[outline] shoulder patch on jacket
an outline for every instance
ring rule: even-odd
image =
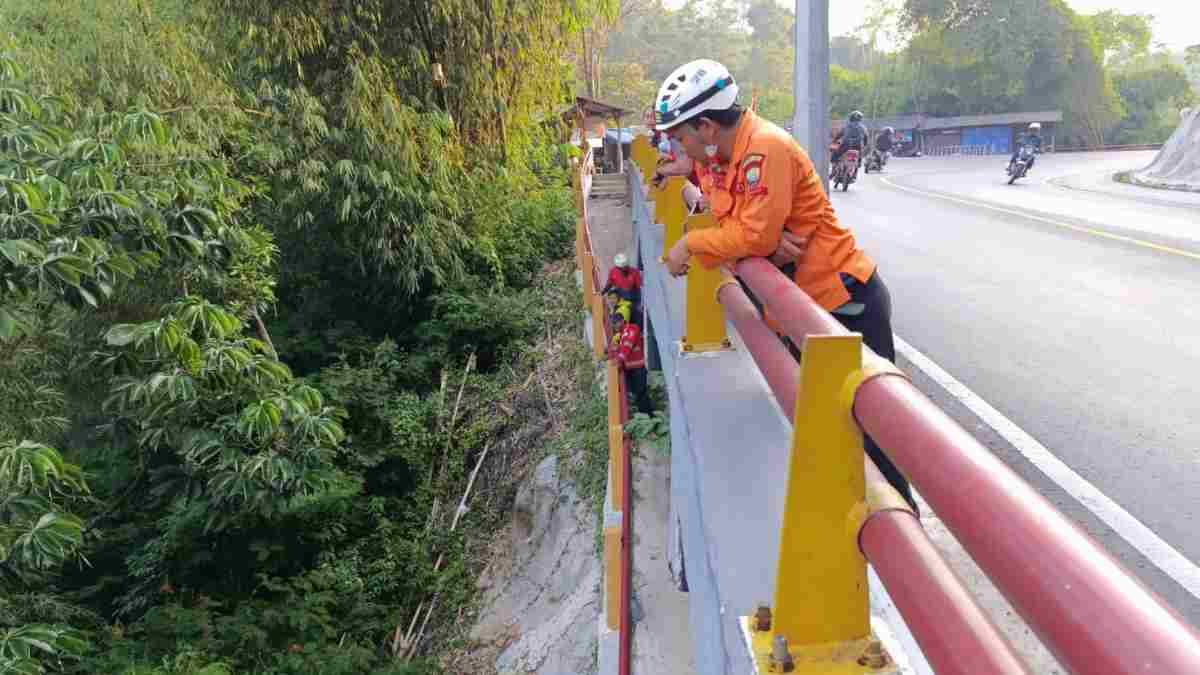
[[[746,156],[740,163],[740,168],[746,189],[748,194],[760,194],[766,192],[766,186],[763,180],[763,165],[765,158],[764,154],[754,153]]]

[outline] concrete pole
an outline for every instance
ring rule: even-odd
[[[793,136],[809,154],[828,193],[830,127],[828,105],[829,59],[829,0],[795,0],[795,47]]]
[[[617,152],[618,174],[624,174],[623,138],[621,118],[621,114],[616,116],[617,132]]]

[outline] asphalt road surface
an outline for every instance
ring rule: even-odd
[[[1194,625],[1200,626],[1200,567],[1200,421],[1200,195],[1169,194],[1111,183],[1111,172],[1146,165],[1154,152],[1042,155],[1030,176],[1009,187],[1003,170],[1008,157],[894,159],[882,175],[861,176],[848,192],[833,196],[838,213],[877,262],[893,294],[895,333],[1026,433],[1082,479],[1074,484],[1036,464],[1013,438],[910,361],[903,364],[921,388],[1171,604]],[[1112,502],[1081,490],[1079,484],[1092,486]]]

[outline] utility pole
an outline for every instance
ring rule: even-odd
[[[795,0],[795,46],[793,135],[810,156],[828,193],[830,127],[828,105],[829,57],[829,0]]]

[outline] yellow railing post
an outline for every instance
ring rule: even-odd
[[[847,336],[810,336],[804,344],[796,405],[775,598],[775,631],[785,635],[792,644],[801,645],[856,640],[870,635],[865,559],[857,548],[857,531],[865,498],[862,435],[851,414],[852,401],[843,398],[844,385],[862,366],[862,337],[855,334]]]
[[[586,253],[586,236],[584,219],[581,215],[577,220],[575,244],[577,268],[583,274],[585,265],[584,260]]]
[[[610,359],[607,363],[606,372],[608,385],[607,389],[610,483],[613,487],[611,494],[611,506],[614,511],[624,511],[623,476],[623,467],[622,454],[624,447],[624,431],[621,417],[623,392],[620,382],[621,374],[615,359]]]
[[[621,537],[622,523],[624,514],[620,510],[606,514],[603,534],[605,565],[605,618],[608,629],[614,631],[619,630],[621,601],[621,558],[622,548]],[[608,485],[613,486],[611,479]]]
[[[669,178],[662,189],[654,192],[654,217],[656,222],[661,223],[664,227],[663,258],[667,255],[671,247],[682,237],[688,209],[683,197],[683,190],[686,184],[686,178],[677,176]]]
[[[585,302],[590,305],[591,299],[595,294],[595,290],[593,270],[595,264],[594,257],[586,248],[586,245],[583,247],[582,258],[583,263],[581,268],[582,278],[582,285]]]
[[[605,326],[608,320],[604,298],[597,294],[591,294],[592,301],[593,333],[593,337],[594,355],[596,359],[604,359],[607,347]]]
[[[649,137],[642,135],[635,137],[631,146],[631,158],[639,168],[641,172],[643,184],[648,183],[653,174],[654,169],[657,161],[657,151],[651,146]]]
[[[731,344],[727,335],[723,308],[717,300],[717,291],[722,279],[721,269],[708,269],[693,260],[687,272],[685,327],[681,343],[684,352],[704,352],[728,349]],[[709,212],[692,215],[686,219],[687,230],[698,230],[717,226],[715,219]]]
[[[782,657],[792,661],[796,675],[856,675],[895,672],[894,662],[876,665],[858,661],[872,642],[866,562],[857,545],[857,534],[867,510],[862,435],[852,416],[853,391],[863,368],[862,336],[858,334],[839,336],[809,336],[803,347],[794,419],[793,443],[790,456],[773,607],[759,627],[759,616],[740,617],[760,673],[775,669]]]

